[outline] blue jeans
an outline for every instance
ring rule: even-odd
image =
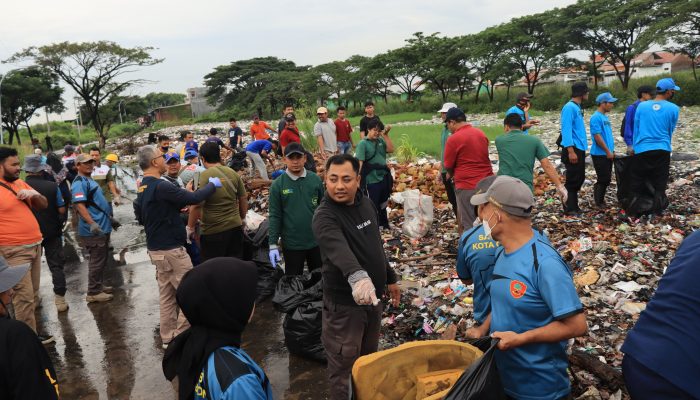
[[[338,150],[339,150],[339,154],[349,154],[352,149],[352,143],[350,142],[337,142]]]

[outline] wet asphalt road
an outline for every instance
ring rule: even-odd
[[[141,229],[132,222],[131,204],[115,208],[115,216],[125,225],[117,232],[113,233],[112,240],[116,253],[126,246],[129,250],[125,254],[125,265],[118,262],[118,253],[105,271],[105,283],[115,288],[112,302],[87,304],[85,300],[87,285],[87,268],[85,260],[78,255],[70,237],[66,241],[66,254],[69,260],[65,267],[68,291],[65,297],[71,308],[58,316],[54,305],[51,278],[47,265],[43,261],[40,294],[44,305],[36,311],[39,331],[53,334],[57,342],[46,347],[57,371],[62,399],[172,399],[176,397],[172,385],[163,376],[161,366],[163,352],[158,330],[159,322],[158,292],[154,268],[150,263],[144,247],[145,239]],[[324,365],[288,354],[285,346],[282,325],[283,315],[275,311],[268,300],[257,307],[254,318],[244,334],[243,347],[266,372],[272,384],[275,399],[326,399],[328,390]]]

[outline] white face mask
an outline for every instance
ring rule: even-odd
[[[473,223],[473,227],[475,227],[481,224],[482,224],[482,222],[480,218],[478,217],[476,217],[475,221]]]
[[[498,220],[492,227],[489,223],[490,219],[495,215],[495,211],[488,220],[484,221],[483,222],[484,232],[487,238],[492,239],[492,231],[494,227],[498,224]]]

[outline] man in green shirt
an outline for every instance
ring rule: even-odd
[[[393,188],[393,179],[386,163],[386,154],[394,152],[394,146],[389,136],[387,131],[382,131],[380,138],[379,121],[375,120],[370,120],[367,125],[367,136],[357,145],[355,156],[360,162],[362,185],[366,187],[367,195],[374,204],[377,210],[378,224],[386,229],[389,228],[388,218],[386,210],[388,200]]]
[[[278,244],[280,236],[285,260],[285,275],[299,275],[303,273],[305,260],[310,271],[320,268],[322,264],[320,249],[314,238],[311,226],[314,213],[324,195],[324,188],[321,180],[316,174],[305,169],[306,157],[304,149],[299,143],[293,142],[285,146],[284,161],[287,166],[286,172],[275,179],[270,189],[269,206],[269,229],[270,261],[274,268],[280,260]]]
[[[188,237],[194,232],[197,221],[201,219],[201,233],[200,237],[201,257],[202,262],[215,257],[232,257],[243,258],[243,220],[248,210],[247,195],[243,181],[236,172],[222,164],[219,146],[213,142],[203,143],[200,149],[200,156],[206,170],[200,174],[199,182],[208,182],[210,177],[218,177],[222,183],[222,187],[218,188],[214,194],[205,201],[191,208],[187,227]]]
[[[444,165],[444,155],[446,143],[451,133],[445,124],[443,126],[441,136],[441,151],[440,155],[441,165],[441,181],[445,187],[447,196],[457,219],[459,221],[457,206],[454,182],[452,177],[448,178],[447,175],[447,171]],[[451,108],[457,108],[457,104],[448,102],[443,104],[442,108],[438,111],[441,115],[441,120],[445,121],[447,111]]]
[[[520,114],[512,113],[507,115],[504,121],[504,128],[507,134],[497,137],[495,141],[499,158],[499,168],[498,175],[505,175],[517,178],[524,182],[533,192],[533,176],[535,159],[539,161],[546,174],[555,184],[560,197],[564,203],[568,195],[567,190],[561,182],[559,176],[552,163],[548,160],[549,152],[540,139],[532,135],[524,135],[522,131],[523,122]]]

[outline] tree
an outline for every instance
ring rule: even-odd
[[[696,61],[700,55],[700,0],[673,0],[664,5],[661,12],[664,15],[674,16],[660,20],[654,30],[657,34],[662,35],[666,38],[667,51],[684,54],[688,56],[692,61],[692,68],[694,80],[698,80],[696,69]]]
[[[29,121],[38,109],[44,107],[51,112],[62,112],[64,108],[61,97],[63,90],[58,84],[58,77],[50,71],[33,65],[33,67],[15,71],[4,80],[2,88],[2,123],[9,133],[9,144],[13,144],[13,137],[17,137],[17,143],[21,144],[19,133],[19,127],[23,124],[27,127],[30,139],[33,139]]]
[[[659,20],[659,11],[661,2],[650,0],[580,0],[576,3],[577,17],[570,21],[572,26],[578,26],[580,30],[582,49],[591,48],[597,49],[599,55],[614,68],[615,73],[626,91],[633,73],[632,61],[639,54],[647,50],[656,40],[650,28]]]
[[[533,94],[538,81],[545,77],[547,73],[555,73],[562,60],[560,56],[567,51],[565,44],[556,40],[556,31],[552,13],[545,12],[513,19],[509,22],[493,28],[495,31],[494,35],[504,47],[504,54],[516,64],[524,77],[527,87],[528,93]]]
[[[418,66],[418,72],[424,83],[441,93],[443,101],[446,101],[450,91],[456,87],[461,76],[458,60],[452,56],[458,42],[456,38],[445,38],[437,36],[440,33],[434,33],[428,36],[424,36],[421,32],[417,32],[407,42],[414,47],[421,56]]]
[[[152,108],[163,107],[181,104],[185,102],[186,98],[186,94],[177,93],[173,93],[153,92],[147,94],[144,99],[147,105],[147,107]]]
[[[347,84],[349,75],[347,62],[343,61],[335,61],[314,67],[312,70],[316,78],[318,85],[325,88],[323,95],[318,96],[322,98],[328,98],[331,94],[336,96],[339,104],[341,105],[343,93],[347,92]]]
[[[455,53],[458,61],[457,62],[464,70],[463,75],[473,80],[476,84],[475,102],[478,103],[482,85],[486,82],[491,79],[492,71],[498,63],[502,61],[505,55],[503,51],[504,45],[501,37],[496,30],[491,27],[479,33],[460,37],[457,44]]]
[[[86,109],[99,138],[99,146],[104,149],[110,125],[102,116],[102,106],[114,96],[118,95],[128,88],[146,82],[142,79],[121,80],[123,75],[134,71],[136,67],[150,66],[160,63],[164,60],[154,58],[149,54],[155,48],[149,47],[126,48],[109,41],[76,43],[64,42],[40,47],[30,47],[12,56],[10,62],[26,59],[31,59],[38,65],[52,71],[57,75],[80,96],[85,104]]]
[[[364,76],[366,88],[365,88],[369,96],[367,97],[379,96],[383,99],[385,103],[388,103],[388,97],[392,92],[391,87],[394,83],[394,75],[387,66],[386,62],[388,62],[386,54],[381,54],[367,60],[361,67],[358,73]]]
[[[388,51],[375,57],[378,63],[383,65],[393,84],[399,87],[402,92],[406,94],[409,102],[413,101],[417,88],[415,84],[419,82],[419,65],[421,58],[421,54],[415,46],[409,45],[400,48]]]

